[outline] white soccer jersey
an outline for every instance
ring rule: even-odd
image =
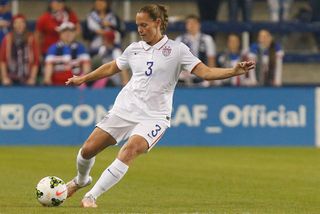
[[[121,91],[118,95],[111,111],[121,117],[130,120],[138,122],[145,120],[155,119],[165,121],[168,126],[170,126],[170,121],[172,106],[173,93],[181,70],[185,70],[191,72],[196,65],[201,61],[192,54],[187,46],[180,42],[169,40],[166,35],[158,43],[152,46],[143,41],[135,42],[128,46],[121,56],[115,60],[119,70],[131,69],[132,73],[132,77],[126,86]]]

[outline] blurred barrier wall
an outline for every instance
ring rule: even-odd
[[[317,96],[320,100],[320,91],[312,87],[305,88],[300,87],[296,88],[222,88],[200,89],[177,89],[175,94],[171,128],[167,130],[164,138],[160,141],[159,145],[225,146],[316,146],[316,128],[319,129],[319,116],[316,116],[316,111],[320,107],[319,102],[315,100]],[[0,145],[40,145],[47,144],[70,145],[78,145],[83,143],[93,129],[95,124],[102,119],[104,115],[112,105],[119,89],[89,90],[91,89],[82,90],[74,88],[0,88]]]

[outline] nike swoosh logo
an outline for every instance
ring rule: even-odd
[[[58,191],[56,191],[56,196],[59,196],[65,192],[66,190],[60,192]]]

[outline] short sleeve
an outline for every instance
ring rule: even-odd
[[[131,51],[132,47],[132,43],[131,45],[127,47],[121,55],[116,59],[116,63],[118,67],[120,70],[124,70],[129,69],[129,58]]]
[[[178,36],[175,40],[175,41],[180,42],[182,42],[182,36]]]
[[[255,62],[258,52],[258,47],[257,43],[253,43],[250,47],[249,54],[248,52],[248,57],[250,60],[254,60]]]
[[[115,48],[112,53],[113,59],[115,59],[121,56],[122,52],[120,48]]]
[[[182,43],[180,43],[180,53],[181,65],[181,69],[186,71],[191,72],[195,66],[201,62],[201,60],[196,57],[191,53],[189,48],[184,44]]]
[[[80,43],[78,43],[79,47],[78,48],[78,58],[82,61],[89,61],[90,59],[90,57],[84,45]]]
[[[77,46],[78,50],[78,56],[80,54],[87,53],[86,49],[84,45],[80,43],[77,43],[78,47]]]
[[[278,43],[276,43],[275,48],[276,52],[276,56],[279,58],[283,58],[285,53],[284,52],[280,44]]]
[[[206,47],[206,52],[207,56],[211,57],[215,57],[216,55],[216,48],[215,43],[211,36],[207,35],[205,35],[204,39],[207,49]]]
[[[47,54],[45,58],[45,62],[48,63],[52,63],[54,59],[54,57],[56,54],[55,55],[56,49],[56,44],[54,44],[50,46],[47,52]]]
[[[101,30],[101,27],[98,21],[93,18],[94,16],[94,12],[91,12],[87,17],[87,26],[90,31],[96,31]]]

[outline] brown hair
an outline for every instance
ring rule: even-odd
[[[195,20],[199,23],[201,22],[200,17],[196,15],[192,14],[191,14],[187,16],[186,17],[185,19],[186,21],[190,19]]]
[[[161,29],[161,33],[163,33],[165,32],[168,25],[168,16],[166,7],[162,5],[156,4],[150,4],[140,8],[140,9],[138,13],[148,13],[149,15],[154,21],[159,18],[161,20],[161,24],[160,29]]]

